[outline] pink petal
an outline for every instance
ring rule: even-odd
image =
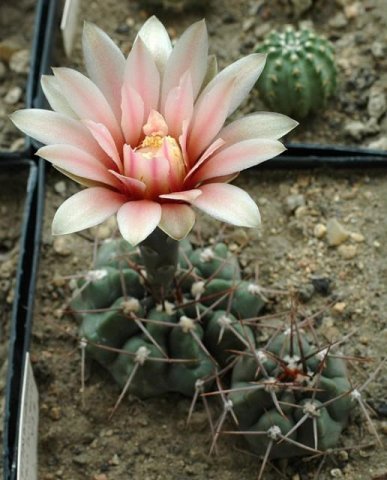
[[[146,194],[149,198],[163,192],[168,191],[169,183],[169,164],[167,159],[161,156],[157,157],[146,158],[141,155],[141,153],[135,152],[133,150],[130,146],[126,145],[124,147],[124,171],[126,176],[137,179],[145,183],[147,187]]]
[[[160,85],[160,75],[154,60],[151,54],[140,37],[137,38],[128,56],[125,69],[125,75],[124,82],[127,83],[138,92],[144,103],[144,118],[147,118],[151,110],[153,109],[157,110],[158,108]]]
[[[207,30],[204,20],[192,24],[183,34],[177,42],[168,60],[165,70],[163,81],[162,90],[161,105],[164,105],[168,94],[171,89],[178,86],[180,79],[184,73],[188,71],[191,75],[193,90],[193,95],[195,99],[200,90],[207,68],[208,43]]]
[[[106,166],[97,159],[86,152],[76,147],[69,145],[51,145],[40,148],[37,152],[37,155],[47,160],[55,166],[73,175],[94,181],[103,183],[115,187],[120,187],[120,183],[108,173]]]
[[[115,141],[118,145],[122,145],[123,141],[121,129],[113,112],[105,97],[96,85],[89,79],[81,73],[69,68],[62,67],[53,69],[55,76],[66,99],[71,107],[81,119],[86,119],[95,121],[95,122],[104,124],[110,131]]]
[[[251,140],[245,140],[225,148],[208,160],[196,173],[190,181],[194,183],[215,177],[232,174],[259,164],[282,153],[285,149],[284,145],[278,141],[274,140],[255,139]]]
[[[95,122],[91,120],[85,120],[82,122],[86,125],[90,132],[103,150],[111,159],[117,167],[120,172],[123,170],[123,165],[115,142],[110,132],[105,125]]]
[[[70,106],[65,98],[62,94],[60,87],[57,81],[54,76],[50,75],[42,75],[41,79],[41,83],[42,89],[48,102],[53,110],[60,113],[72,118],[78,118],[77,116]]]
[[[45,144],[70,144],[88,152],[102,160],[106,158],[106,154],[101,149],[88,130],[80,121],[70,118],[60,113],[38,109],[26,109],[14,112],[10,117],[14,124],[27,135],[32,137]]]
[[[167,31],[161,22],[154,16],[152,16],[145,22],[138,33],[141,38],[153,57],[158,68],[161,74],[164,70],[169,56],[171,54],[172,48],[171,42]]]
[[[142,128],[144,121],[144,103],[141,97],[137,91],[127,83],[125,83],[122,88],[122,95],[121,106],[122,112],[121,125],[124,135],[126,143],[134,147],[137,146],[142,134]]]
[[[230,184],[222,183],[212,183],[200,187],[202,194],[191,204],[206,213],[219,220],[239,226],[252,228],[260,226],[260,214],[257,206],[249,195],[243,190]]]
[[[121,51],[108,35],[97,26],[85,21],[83,31],[83,51],[85,64],[88,75],[101,91],[115,114],[117,120],[121,119],[120,99],[125,63],[125,59]]]
[[[179,192],[174,192],[167,194],[163,194],[159,196],[160,198],[173,200],[182,201],[190,203],[193,203],[201,194],[201,189],[190,189],[192,190],[188,190]]]
[[[122,175],[112,170],[108,171],[117,178],[125,188],[127,193],[134,197],[138,197],[142,198],[146,188],[145,184],[139,180]]]
[[[195,107],[193,118],[191,123],[187,149],[189,158],[191,164],[201,154],[219,132],[223,125],[228,113],[230,101],[235,87],[234,83],[234,79],[228,79],[224,82],[219,82],[213,85],[213,88],[210,88],[205,95],[201,95]]]
[[[298,122],[280,113],[266,112],[258,112],[246,116],[236,120],[225,127],[220,131],[218,136],[224,140],[227,144],[231,144],[245,140],[257,138],[277,140],[285,135],[299,124]]]
[[[220,138],[219,138],[209,146],[202,155],[189,172],[184,180],[186,181],[193,176],[193,175],[203,164],[210,156],[214,154],[214,152],[223,146],[225,142]]]
[[[192,83],[189,72],[186,72],[181,78],[178,86],[171,89],[166,98],[164,109],[164,116],[169,128],[169,135],[175,138],[178,138],[182,132],[183,125],[183,121],[190,121],[193,113],[193,104],[194,100],[193,96]]]
[[[165,121],[164,117],[157,111],[152,109],[149,114],[147,121],[143,127],[143,131],[146,136],[150,136],[155,135],[163,137],[168,135],[168,126]]]
[[[236,80],[234,90],[231,99],[228,114],[228,116],[231,115],[246,97],[256,82],[264,67],[266,59],[266,55],[262,54],[252,54],[244,57],[230,65],[223,70],[208,84],[199,97],[206,95],[209,90],[214,87],[214,85],[220,82],[224,82],[228,79],[232,79]]]
[[[118,226],[122,236],[126,240],[133,246],[138,244],[150,235],[160,222],[161,214],[161,208],[160,204],[147,200],[140,200],[138,201],[132,201],[122,205],[117,214]]]
[[[182,124],[182,134],[178,137],[179,143],[183,158],[186,168],[190,167],[189,166],[189,162],[187,150],[187,144],[189,131],[189,127],[190,123],[188,120],[184,120]]]
[[[65,201],[58,209],[54,217],[52,225],[52,231],[54,235],[68,234],[92,227],[101,223],[114,214],[126,200],[125,196],[102,187],[91,187],[77,193]]]
[[[159,228],[175,240],[181,240],[186,237],[194,225],[195,221],[195,214],[189,206],[180,204],[161,204],[162,212]]]

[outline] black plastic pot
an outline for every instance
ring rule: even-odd
[[[18,433],[20,424],[21,406],[21,397],[26,355],[29,349],[31,335],[33,307],[39,256],[44,204],[44,161],[33,156],[35,148],[34,144],[30,139],[26,139],[25,151],[21,153],[0,152],[0,168],[5,169],[18,175],[23,168],[28,169],[28,177],[24,213],[21,230],[19,258],[16,276],[16,282],[11,322],[11,329],[9,345],[8,365],[5,408],[4,415],[3,460],[4,480],[15,480],[17,475]],[[45,104],[40,85],[40,75],[48,72],[56,27],[59,1],[55,0],[39,0],[37,4],[34,37],[32,45],[30,73],[28,79],[26,104],[27,108],[44,108]]]

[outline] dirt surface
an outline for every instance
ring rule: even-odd
[[[220,439],[218,455],[207,456],[211,440],[203,407],[199,406],[188,428],[185,424],[191,400],[175,395],[145,401],[127,398],[111,421],[106,418],[120,391],[106,374],[94,365],[89,365],[87,383],[82,402],[80,391],[80,358],[77,335],[78,326],[73,318],[63,315],[62,308],[69,296],[67,277],[90,269],[92,253],[92,232],[52,240],[50,226],[55,210],[77,187],[51,172],[48,176],[46,211],[32,350],[34,368],[39,386],[41,410],[39,459],[41,480],[118,480],[132,478],[136,480],[197,479],[256,479],[261,461],[248,453],[243,442],[228,438]],[[383,171],[363,171],[263,172],[258,170],[256,175],[245,174],[237,183],[247,189],[257,201],[262,213],[263,227],[261,231],[246,231],[227,227],[221,231],[221,238],[238,250],[247,276],[254,275],[254,264],[258,263],[260,284],[268,289],[297,290],[304,302],[300,306],[304,315],[319,312],[315,327],[330,340],[353,333],[342,349],[346,354],[370,358],[371,362],[354,362],[351,372],[354,384],[363,384],[384,356],[387,337],[386,300],[383,289],[387,277],[385,233],[385,211],[387,207],[386,177]],[[387,20],[380,1],[315,1],[309,10],[297,18],[295,6],[309,2],[214,0],[206,10],[183,13],[156,12],[173,36],[177,36],[196,19],[207,17],[211,52],[217,54],[221,67],[250,52],[269,30],[287,23],[312,22],[317,31],[326,35],[335,45],[340,80],[338,93],[321,115],[304,123],[291,138],[295,141],[387,146],[387,118],[382,98],[385,94],[387,70],[386,56]],[[375,437],[370,435],[363,417],[357,409],[343,438],[344,447],[374,445],[328,455],[321,472],[317,473],[321,459],[309,462],[275,463],[282,473],[269,469],[263,478],[310,479],[314,478],[381,479],[387,477],[387,462],[383,449],[376,449]],[[94,22],[106,30],[127,53],[138,29],[151,12],[128,0],[103,0],[90,2],[81,17]],[[22,97],[10,104],[5,99],[14,86],[25,88],[26,72],[13,71],[8,58],[1,58],[0,71],[0,148],[22,149],[22,137],[11,125],[5,115],[22,104]],[[20,1],[21,9],[7,5],[7,22],[3,22],[2,39],[18,38],[18,51],[28,48],[28,30],[20,29],[21,21],[32,25],[32,1]],[[387,426],[381,413],[386,411],[386,379],[384,370],[369,384],[365,397],[380,414],[374,416],[374,424],[386,447]],[[329,246],[324,229],[335,219],[351,234],[339,246]],[[14,223],[13,205],[6,193],[0,198],[2,207],[1,234],[5,238],[9,233],[6,226]],[[196,228],[204,240],[219,237],[219,224],[201,217]],[[280,313],[288,308],[286,295],[273,295],[268,311]],[[56,64],[80,65],[80,50],[78,37],[72,60],[65,60],[58,50]],[[240,113],[265,109],[255,91]],[[2,253],[2,266],[10,257],[15,268],[17,257],[13,253],[17,240],[17,235]],[[7,306],[1,321],[6,325],[11,310]],[[100,238],[110,233],[108,225],[97,232]],[[17,193],[19,213],[23,195],[22,187]],[[321,294],[321,280],[327,286],[326,296]]]

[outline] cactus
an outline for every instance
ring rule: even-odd
[[[319,348],[309,341],[306,334],[298,331],[297,327],[280,332],[265,348],[247,351],[245,355],[241,356],[233,369],[231,389],[228,397],[241,429],[252,451],[267,458],[285,458],[309,454],[327,450],[337,445],[342,429],[346,426],[352,405],[350,392],[351,388],[347,375],[345,362],[336,356],[331,355],[329,348]]]
[[[255,345],[254,335],[249,326],[242,326],[240,319],[255,318],[264,305],[258,286],[241,278],[240,268],[236,258],[224,243],[219,243],[210,248],[193,248],[188,240],[181,242],[174,288],[161,300],[156,296],[150,296],[149,278],[143,276],[144,266],[137,250],[121,240],[109,240],[101,245],[96,255],[95,268],[79,281],[71,306],[76,317],[81,320],[80,336],[86,343],[86,353],[107,369],[123,389],[142,398],[159,395],[168,391],[190,396],[194,395],[198,382],[206,383],[205,390],[211,385],[208,379],[213,379],[217,370],[230,364],[236,352]],[[176,260],[172,258],[160,267],[169,280],[169,266]],[[159,266],[154,264],[156,274]]]
[[[336,68],[333,55],[333,47],[327,40],[306,29],[296,31],[292,26],[288,26],[284,32],[273,31],[255,51],[268,54],[266,66],[257,84],[259,90],[265,103],[272,109],[299,119],[304,118],[311,113],[317,112],[325,106],[328,98],[334,93],[336,86]]]

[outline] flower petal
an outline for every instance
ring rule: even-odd
[[[218,82],[203,95],[201,94],[195,106],[193,118],[191,123],[187,149],[190,162],[191,165],[211,142],[222,127],[227,117],[230,102],[235,86],[234,84],[235,80],[229,77],[225,82]]]
[[[108,171],[117,178],[125,188],[128,194],[135,197],[142,197],[146,189],[146,185],[142,181],[129,177],[120,174],[112,170]]]
[[[144,118],[147,118],[152,109],[158,110],[158,106],[160,89],[160,75],[152,55],[145,45],[141,37],[138,36],[128,56],[125,69],[124,82],[127,83],[138,92],[144,103]]]
[[[120,101],[121,87],[123,79],[125,60],[123,53],[106,33],[94,24],[85,21],[83,31],[83,36],[82,40],[84,59],[85,64],[88,75],[101,91],[110,105],[118,121],[121,117]]]
[[[171,89],[166,98],[164,109],[164,116],[168,125],[169,133],[173,138],[178,138],[182,132],[184,120],[190,121],[193,113],[193,106],[194,102],[191,77],[188,71],[181,78],[178,86]]]
[[[188,190],[179,192],[171,192],[173,193],[159,195],[160,198],[187,202],[192,203],[197,197],[201,195],[201,190],[199,189],[190,189],[192,190]]]
[[[266,55],[257,53],[249,55],[235,62],[224,69],[208,84],[199,97],[203,96],[217,83],[226,81],[226,79],[232,78],[236,81],[229,108],[228,115],[231,115],[246,97],[256,82],[264,67],[266,59]]]
[[[152,55],[161,74],[164,71],[168,58],[172,51],[172,45],[167,31],[162,23],[153,14],[144,24],[138,33],[138,35],[142,40]]]
[[[92,227],[101,223],[115,213],[126,200],[125,196],[102,187],[92,187],[79,192],[67,199],[58,209],[54,217],[52,227],[52,233],[55,235],[68,234]]]
[[[206,162],[202,166],[193,177],[190,181],[194,183],[203,181],[210,178],[232,174],[259,164],[282,153],[286,149],[282,143],[276,140],[254,139],[252,140],[245,140],[225,148],[216,154]]]
[[[168,94],[171,89],[178,86],[180,79],[184,73],[188,71],[191,75],[193,90],[193,94],[195,99],[200,89],[207,70],[208,42],[207,30],[204,20],[192,24],[183,34],[177,42],[168,60],[165,70],[162,88],[161,105],[164,105]]]
[[[136,147],[142,134],[142,127],[144,123],[144,103],[141,97],[137,91],[126,82],[122,87],[122,94],[121,106],[122,112],[121,125],[126,144]]]
[[[278,140],[297,126],[299,123],[283,114],[270,112],[257,112],[236,120],[225,127],[220,131],[218,137],[223,139],[227,144],[231,144],[245,140],[257,138]]]
[[[27,109],[15,111],[10,117],[14,124],[27,135],[32,137],[45,144],[68,144],[76,146],[103,160],[106,156],[85,126],[78,120],[72,119],[60,113],[47,110],[37,109]]]
[[[42,89],[49,104],[54,111],[61,113],[69,117],[74,118],[78,118],[78,117],[70,106],[65,98],[62,93],[59,85],[55,77],[51,75],[42,75],[41,79],[41,83]]]
[[[158,226],[162,230],[168,235],[176,240],[181,240],[186,237],[194,225],[195,221],[195,213],[189,206],[181,204],[162,204],[161,208],[162,208],[161,220]]]
[[[106,166],[97,159],[86,152],[76,147],[69,145],[51,145],[40,148],[36,154],[42,158],[43,158],[62,170],[64,170],[73,175],[98,182],[104,183],[110,186],[116,187],[120,187],[120,183],[107,171]]]
[[[219,149],[223,146],[225,142],[220,138],[219,138],[211,144],[204,152],[188,173],[185,178],[184,180],[185,182],[195,174],[195,173],[210,156],[214,154],[215,151]]]
[[[66,99],[71,107],[81,119],[88,119],[105,125],[110,131],[116,143],[122,145],[123,141],[121,130],[116,118],[111,108],[103,94],[93,82],[81,73],[69,68],[63,67],[53,69],[55,76]]]
[[[161,208],[160,204],[147,200],[141,200],[128,202],[121,206],[117,214],[118,225],[120,232],[124,239],[134,246],[141,242],[150,235],[160,222],[161,216]]]
[[[123,170],[123,165],[115,142],[110,132],[105,125],[101,123],[97,123],[91,120],[85,120],[82,122],[86,125],[90,132],[103,150],[107,154],[117,167],[120,172]]]
[[[260,214],[257,206],[249,195],[243,190],[230,184],[222,183],[212,183],[200,187],[202,194],[196,200],[192,202],[192,205],[219,220],[239,226],[248,227],[258,227],[260,224]]]

